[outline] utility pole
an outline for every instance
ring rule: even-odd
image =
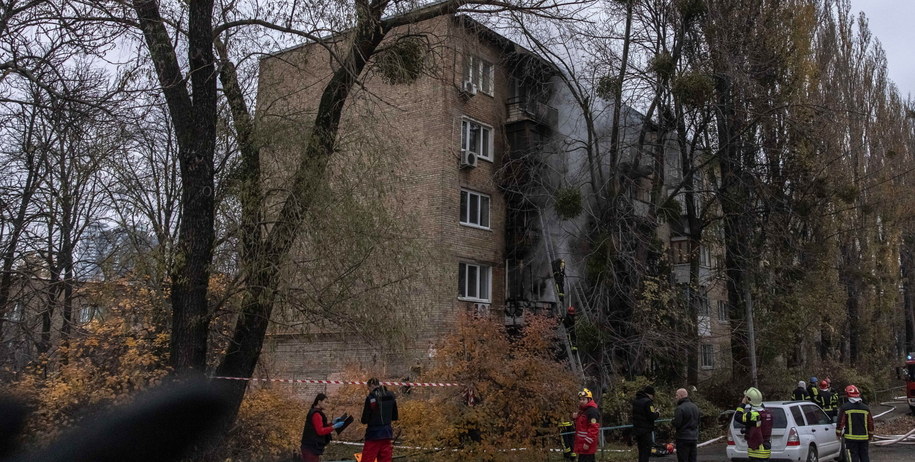
[[[754,387],[759,387],[758,382],[757,363],[755,341],[755,332],[753,316],[753,302],[748,278],[744,277],[744,299],[746,307],[746,313],[748,337],[748,348],[750,363],[751,380]]]

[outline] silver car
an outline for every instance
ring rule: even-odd
[[[762,403],[770,412],[773,418],[773,426],[771,438],[771,452],[770,461],[801,461],[814,462],[822,460],[844,460],[843,442],[835,435],[836,425],[826,413],[816,404],[805,401],[770,401]],[[744,426],[732,417],[728,429],[727,456],[730,461],[748,461],[747,444],[744,435]]]

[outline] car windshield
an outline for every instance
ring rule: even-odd
[[[787,427],[787,419],[784,408],[780,407],[771,407],[767,408],[771,414],[773,418],[773,428],[778,429],[783,429]],[[743,427],[743,425],[732,418],[732,424],[733,428],[737,429]]]

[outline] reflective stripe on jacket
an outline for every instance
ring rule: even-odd
[[[771,439],[772,419],[771,414],[766,409],[747,405],[738,407],[736,411],[735,419],[743,424],[746,429],[745,436],[747,441],[749,458],[754,459],[769,459],[771,452]]]
[[[839,412],[839,421],[835,431],[840,432],[844,431],[844,438],[848,440],[864,441],[869,440],[874,431],[874,426],[873,417],[867,405],[860,401],[858,402],[849,402],[842,406]]]
[[[586,405],[581,406],[575,422],[575,435],[573,447],[574,452],[578,454],[595,454],[599,443],[598,435],[600,426],[599,422],[600,418],[600,413],[595,402],[591,399]],[[583,447],[587,445],[587,450]]]

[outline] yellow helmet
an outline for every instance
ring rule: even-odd
[[[585,397],[586,398],[593,399],[593,397],[592,393],[589,389],[585,388],[584,388],[578,393],[578,397],[581,398]]]
[[[762,393],[758,389],[754,387],[749,387],[744,393],[744,397],[745,395],[752,406],[758,406],[762,405],[763,397]]]

